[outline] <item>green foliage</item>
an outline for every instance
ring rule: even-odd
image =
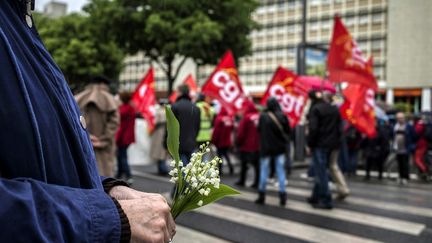
[[[198,64],[215,64],[227,49],[231,49],[237,58],[247,55],[251,53],[251,43],[247,36],[252,30],[258,27],[257,23],[251,19],[251,14],[258,6],[257,0],[141,0],[93,0],[84,8],[96,26],[107,31],[102,34],[108,39],[114,39],[128,54],[134,54],[140,51],[157,63],[165,73],[169,83],[169,87],[171,92],[173,82],[177,76],[185,59],[180,60],[180,65],[175,69],[173,63],[176,57],[186,57],[194,59]]]
[[[104,75],[116,81],[121,70],[124,53],[113,40],[98,38],[97,32],[102,32],[92,27],[89,17],[77,14],[72,14],[62,17],[53,19],[39,14],[35,14],[35,20],[37,24],[40,36],[44,42],[46,47],[63,72],[68,82],[72,89],[81,89],[94,75]]]
[[[393,105],[393,108],[398,111],[405,112],[403,113],[408,113],[412,112],[412,105],[410,103],[398,102]]]
[[[202,206],[212,203],[225,197],[240,194],[239,192],[228,186],[221,184],[216,187],[211,185],[210,192],[206,197],[198,192],[199,188],[194,188],[187,184],[185,180],[188,175],[183,175],[179,161],[180,161],[179,154],[179,124],[171,109],[167,105],[166,109],[167,125],[167,146],[169,152],[175,161],[175,168],[179,171],[171,211],[173,218],[177,218],[181,214],[193,210],[199,207],[198,202],[202,201]],[[202,164],[200,160],[198,166]]]

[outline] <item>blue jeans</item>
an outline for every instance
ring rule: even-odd
[[[328,160],[330,157],[330,150],[326,149],[318,148],[313,149],[313,165],[315,177],[315,182],[311,198],[314,201],[328,206],[332,206],[332,199],[329,187],[329,183],[327,170],[328,164]]]
[[[348,172],[351,173],[355,174],[356,173],[358,153],[357,150],[353,149],[349,149],[348,152]]]
[[[180,156],[180,160],[183,162],[183,166],[185,166],[190,162],[191,156],[192,153],[180,153],[179,156]]]
[[[269,166],[271,158],[271,156],[265,156],[260,158],[260,173],[259,190],[260,192],[264,192],[266,191],[266,187],[267,181],[269,174]],[[276,172],[278,177],[279,187],[279,192],[285,192],[285,167],[284,169],[285,161],[285,154],[280,154],[276,156],[274,156],[276,167]]]
[[[117,163],[118,165],[117,176],[115,177],[120,178],[124,173],[127,178],[128,178],[132,177],[131,176],[130,168],[128,163],[127,154],[127,150],[128,146],[122,146],[117,148]]]
[[[166,164],[166,161],[164,160],[157,160],[158,169],[158,173],[163,174],[165,174],[169,172],[168,168]]]

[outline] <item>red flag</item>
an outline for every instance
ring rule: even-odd
[[[329,79],[333,82],[345,82],[362,84],[372,88],[376,91],[377,87],[376,80],[372,71],[373,67],[371,62],[367,61],[362,55],[362,53],[357,44],[343,24],[339,16],[334,16],[334,27],[327,63],[329,74]]]
[[[155,87],[154,72],[152,66],[148,72],[137,87],[135,91],[132,96],[132,101],[135,105],[136,110],[140,112],[147,121],[149,125],[149,130],[152,131],[155,126],[155,111],[156,99],[154,85]]]
[[[373,89],[361,84],[350,84],[343,92],[345,99],[344,104],[340,107],[340,111],[343,118],[349,122],[361,132],[365,134],[369,137],[373,137],[376,135],[375,122],[375,111],[374,113],[375,102],[374,98],[375,96],[375,92]]]
[[[233,114],[242,109],[246,103],[247,98],[244,94],[242,86],[239,79],[232,52],[231,51],[227,51],[214,71],[206,82],[202,88],[202,92],[206,95],[218,100],[225,109],[231,114]]]
[[[278,67],[271,81],[268,86],[266,91],[261,101],[262,106],[266,104],[268,98],[275,97],[278,101],[281,106],[282,110],[288,117],[290,122],[290,126],[293,127],[297,125],[300,120],[302,113],[308,97],[308,93],[309,85],[298,81],[298,77],[292,72],[288,70],[281,67]]]
[[[198,87],[194,79],[190,73],[185,79],[182,83],[188,85],[190,90],[189,94],[191,97],[192,98],[196,96],[198,91]],[[170,102],[173,103],[176,101],[178,95],[176,91],[174,91],[169,98]]]

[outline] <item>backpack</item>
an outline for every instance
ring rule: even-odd
[[[425,128],[423,136],[426,141],[430,144],[432,144],[432,123],[427,123],[425,126]]]

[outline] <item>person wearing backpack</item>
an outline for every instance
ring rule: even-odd
[[[259,197],[255,202],[258,204],[264,204],[265,202],[266,185],[269,174],[269,170],[270,160],[274,157],[276,166],[276,172],[278,177],[279,189],[280,205],[285,206],[287,198],[285,187],[285,154],[286,148],[289,141],[290,128],[287,116],[283,113],[277,100],[272,97],[267,100],[267,110],[261,114],[259,120],[258,128],[260,140],[260,175],[258,193],[259,191]]]

